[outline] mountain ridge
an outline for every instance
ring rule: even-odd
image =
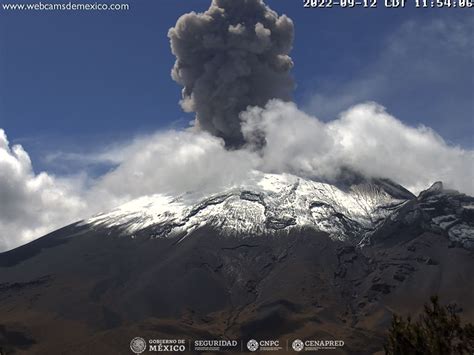
[[[389,194],[370,184],[343,190],[302,179],[269,175],[260,191],[255,184],[206,198],[187,194],[175,203],[180,207],[177,212],[166,214],[161,205],[152,207],[153,214],[145,222],[139,218],[149,200],[140,205],[132,204],[135,215],[123,215],[124,208],[94,217],[100,219],[72,224],[23,246],[0,254],[0,343],[6,351],[21,354],[52,354],[58,349],[69,354],[130,354],[129,341],[138,335],[147,339],[279,339],[284,342],[294,339],[343,339],[346,345],[335,354],[364,354],[380,352],[393,314],[415,315],[432,294],[438,294],[442,302],[454,302],[463,308],[463,320],[474,322],[473,291],[474,277],[472,240],[474,198],[444,188],[440,182],[416,197],[398,198],[405,193],[386,181],[378,182],[387,189],[396,189]],[[260,211],[261,220],[244,211],[262,227],[263,233],[229,232],[220,218],[209,219],[220,223],[201,223],[207,216],[229,211],[232,222],[243,213],[231,214],[243,206],[252,206],[251,212]],[[262,203],[270,207],[269,218],[276,211],[302,212],[305,218],[295,219],[295,224],[282,224],[282,218],[268,221]],[[169,221],[182,221],[175,216],[189,217],[185,224],[197,217],[194,228],[169,229]],[[340,234],[335,236],[301,221],[325,221]],[[352,202],[363,195],[363,205]]]
[[[123,230],[124,234],[132,234],[145,229],[158,238],[183,233],[188,233],[194,229],[205,224],[220,228],[228,233],[247,234],[258,234],[295,227],[310,227],[327,232],[333,236],[341,238],[355,230],[369,230],[375,227],[377,221],[391,213],[390,209],[415,197],[404,188],[387,180],[378,179],[366,180],[350,187],[345,191],[332,184],[305,179],[288,174],[258,174],[238,188],[224,189],[222,192],[203,197],[197,194],[186,194],[179,196],[159,195],[145,196],[130,202],[108,213],[100,214],[83,222],[98,227],[116,227]]]

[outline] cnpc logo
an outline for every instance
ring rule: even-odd
[[[253,352],[258,350],[263,351],[274,351],[279,350],[281,349],[279,340],[262,340],[258,341],[254,339],[252,339],[247,342],[247,349]]]

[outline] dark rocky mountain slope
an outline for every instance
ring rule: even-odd
[[[148,203],[139,207],[156,211],[149,224],[126,208],[66,227],[28,244],[0,255],[0,346],[9,354],[131,354],[129,344],[132,337],[202,339],[279,339],[283,342],[293,339],[342,339],[346,346],[330,353],[365,354],[380,352],[393,312],[405,315],[419,313],[431,295],[438,294],[442,302],[455,302],[463,308],[462,319],[474,322],[473,198],[443,188],[440,183],[415,197],[388,181],[373,181],[369,184],[354,186],[345,191],[334,189],[330,196],[317,185],[310,192],[306,181],[293,182],[285,180],[271,197],[268,188],[248,188],[201,200],[195,205],[157,217],[157,209]],[[364,203],[365,216],[352,206],[351,194]],[[240,217],[243,228],[230,228]],[[303,216],[314,218],[314,224],[303,222]],[[198,217],[199,222],[188,228],[186,224]],[[143,228],[130,227],[138,222]],[[265,228],[255,227],[260,221]]]

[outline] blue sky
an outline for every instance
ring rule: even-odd
[[[203,11],[210,5],[208,0],[132,0],[130,12],[0,12],[0,128],[4,129],[12,143],[21,143],[30,154],[37,172],[44,169],[58,174],[75,173],[47,158],[56,152],[87,153],[140,134],[170,127],[185,127],[193,117],[179,108],[180,87],[169,77],[174,58],[170,52],[167,32],[180,15],[192,10]],[[373,100],[387,107],[388,111],[407,124],[415,126],[422,124],[432,127],[449,143],[472,149],[474,129],[473,24],[472,9],[416,9],[411,6],[402,9],[346,9],[304,9],[301,1],[267,0],[268,4],[277,12],[286,14],[295,21],[296,37],[292,54],[295,64],[293,72],[298,86],[295,92],[295,102],[304,110],[324,120],[331,120],[342,110],[360,101]]]

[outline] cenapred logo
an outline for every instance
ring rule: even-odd
[[[321,340],[323,339],[315,340],[305,340],[295,339],[291,344],[292,349],[297,352],[305,351],[306,352],[310,352],[324,350],[336,350],[337,348],[344,347],[345,344],[343,340]]]
[[[292,342],[292,346],[293,350],[297,351],[298,352],[302,351],[304,348],[304,344],[302,340],[298,339],[297,339]]]
[[[256,340],[252,339],[247,342],[247,348],[251,351],[253,352],[254,351],[258,350],[259,346],[258,342]]]
[[[146,340],[140,337],[136,337],[132,339],[130,343],[130,348],[134,354],[140,354],[143,353],[146,349],[147,345]]]

